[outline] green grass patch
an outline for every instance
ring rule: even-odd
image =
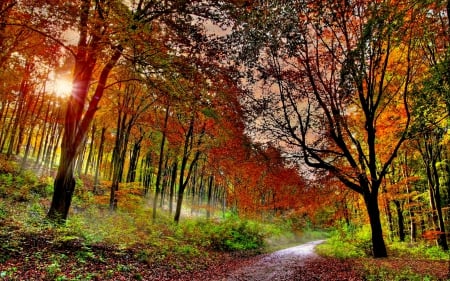
[[[388,245],[388,249],[390,253],[396,256],[403,256],[412,257],[420,259],[437,260],[448,260],[450,257],[450,252],[446,252],[441,248],[435,245],[431,246],[425,243],[421,242],[414,243],[406,242],[393,242]]]
[[[316,250],[320,255],[339,258],[342,259],[353,258],[366,257],[371,255],[371,239],[370,228],[369,226],[365,226],[358,228],[344,226],[341,228],[333,231],[329,233],[329,237],[326,242],[322,244],[317,246]]]

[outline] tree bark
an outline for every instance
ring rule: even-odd
[[[160,195],[161,187],[161,179],[163,172],[164,149],[166,140],[166,133],[169,115],[169,112],[170,106],[166,104],[164,122],[162,132],[162,137],[161,141],[159,154],[158,169],[156,180],[155,188],[155,192],[153,201],[152,216],[152,220],[155,221],[156,217],[156,212],[158,197]]]
[[[401,207],[401,202],[398,200],[393,200],[393,202],[396,207],[397,218],[398,226],[398,232],[399,240],[402,242],[406,241],[405,240],[405,231],[404,222],[403,211]]]
[[[15,139],[20,135],[22,126],[21,124],[24,122],[23,117],[26,112],[24,109],[29,90],[29,81],[33,67],[33,63],[27,62],[24,71],[23,77],[20,85],[18,98],[15,111],[14,118],[13,126],[10,137],[7,152],[8,159],[13,153],[15,145],[19,145],[19,141]],[[17,146],[16,148],[16,154],[17,152]]]
[[[133,147],[130,158],[130,162],[126,181],[129,182],[134,182],[136,179],[136,172],[140,155],[141,147],[141,143],[144,138],[143,134],[141,137],[134,142]]]
[[[93,150],[95,137],[96,127],[95,123],[93,123],[91,127],[91,134],[89,147],[88,154],[85,166],[84,174],[87,175],[89,171],[90,168],[92,168],[92,166]]]
[[[192,160],[189,167],[186,177],[184,176],[188,161],[192,148],[192,139],[194,136],[194,124],[195,120],[193,116],[190,121],[189,128],[187,134],[186,133],[182,159],[180,171],[178,195],[176,209],[174,217],[174,222],[178,223],[180,218],[181,212],[181,208],[183,200],[184,192],[188,184],[193,171],[195,165],[199,159],[200,155],[201,154],[199,150],[196,151]],[[200,146],[204,132],[205,128],[204,126],[197,142],[197,146]]]
[[[171,178],[170,188],[169,195],[169,214],[172,214],[173,210],[173,200],[175,188],[177,173],[178,167],[178,163],[176,158],[175,157],[174,162],[172,167]]]
[[[38,123],[38,116],[40,116],[42,111],[44,99],[45,99],[45,90],[40,92],[36,98],[36,101],[32,110],[32,111],[31,115],[35,117],[34,118],[30,124],[30,126],[25,149],[24,154],[21,165],[21,169],[24,169],[27,163],[31,148],[31,142],[34,134],[35,128]],[[1,113],[0,115],[0,121],[1,119]]]
[[[375,258],[380,258],[387,257],[387,253],[386,246],[384,241],[383,234],[380,217],[380,213],[378,204],[377,197],[372,194],[369,194],[364,196],[365,203],[370,222],[372,233],[371,232],[372,248],[372,253]]]
[[[212,175],[210,175],[208,185],[207,202],[207,210],[206,215],[207,219],[209,219],[211,215],[212,205],[212,196],[213,188],[214,176]]]
[[[103,154],[105,139],[106,128],[104,126],[101,131],[100,141],[98,151],[96,164],[95,169],[95,175],[93,189],[93,193],[96,194],[98,193],[99,180],[100,170],[102,164]]]
[[[47,215],[48,219],[57,223],[63,223],[67,218],[72,198],[75,188],[74,168],[76,152],[74,148],[69,146],[63,146],[63,150],[61,154],[60,164],[57,173],[54,183],[54,189],[51,206],[49,211]],[[63,142],[67,141],[67,136],[66,138]]]
[[[446,229],[443,216],[441,202],[440,187],[439,176],[436,164],[436,161],[433,161],[432,163],[434,178],[435,185],[432,191],[433,193],[434,191],[434,197],[437,216],[438,224],[439,226],[438,231],[440,231],[440,233],[437,240],[437,244],[444,250],[448,252],[449,248],[446,237]]]

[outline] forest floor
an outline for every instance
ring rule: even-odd
[[[192,260],[177,259],[172,261],[146,263],[139,255],[140,251],[138,245],[131,249],[122,250],[105,245],[85,246],[75,240],[65,243],[55,243],[53,237],[41,236],[35,237],[23,237],[19,244],[13,247],[11,241],[3,241],[9,237],[0,237],[0,245],[9,245],[9,248],[0,247],[0,280],[155,280],[162,281],[171,280],[175,281],[194,280],[236,281],[269,280],[279,281],[286,280],[403,280],[411,280],[387,274],[386,267],[394,270],[406,267],[423,276],[428,275],[427,279],[416,280],[449,280],[450,275],[449,261],[423,261],[397,257],[385,259],[373,259],[343,260],[321,257],[315,254],[313,249],[320,241],[307,243],[299,246],[266,254],[261,254],[210,252]],[[373,273],[378,268],[383,268],[383,272],[375,279]],[[364,276],[370,266],[371,270],[371,279]]]

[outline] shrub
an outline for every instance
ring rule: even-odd
[[[331,256],[343,259],[348,258],[355,258],[369,256],[371,253],[371,235],[369,226],[365,226],[358,228],[350,226],[345,225],[336,230],[330,233],[330,236],[325,243],[318,245],[317,250],[319,254],[327,256]]]
[[[5,155],[0,155],[0,174],[9,174],[7,173],[13,174],[17,173],[19,169],[19,167],[17,163],[13,161],[8,160]]]
[[[334,235],[325,242],[325,243],[318,245],[316,249],[319,254],[326,256],[330,256],[342,259],[351,258],[356,258],[365,256],[364,251],[356,245],[348,241],[342,239],[338,236]]]
[[[212,247],[219,250],[228,251],[233,251],[252,250],[261,248],[264,244],[265,235],[261,225],[250,221],[234,220],[229,219],[224,222],[216,225],[211,229],[210,236]]]
[[[0,197],[4,198],[8,198],[10,200],[18,202],[28,202],[32,201],[35,197],[48,197],[51,195],[52,189],[51,190],[52,185],[48,179],[38,179],[34,173],[30,171],[21,171],[23,172],[12,173],[8,173],[0,174]]]

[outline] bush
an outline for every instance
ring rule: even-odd
[[[17,163],[13,161],[8,160],[4,154],[0,155],[0,174],[14,174],[18,172],[19,171],[19,167]]]
[[[260,249],[264,244],[265,234],[262,227],[255,222],[239,220],[234,220],[228,219],[222,223],[215,225],[211,230],[210,234],[211,246],[216,249],[224,251],[238,251]]]
[[[342,259],[351,258],[355,258],[364,257],[365,255],[364,251],[356,245],[348,241],[342,239],[338,236],[334,235],[325,242],[321,244],[316,247],[317,252],[321,255],[334,257]]]
[[[8,198],[10,200],[18,202],[29,202],[33,199],[37,197],[44,198],[50,196],[52,191],[52,183],[49,182],[49,179],[38,179],[33,172],[29,171],[24,171],[16,173],[8,173],[0,174],[0,197],[4,198]]]
[[[331,232],[330,237],[325,243],[318,245],[317,250],[319,254],[343,259],[348,258],[354,258],[370,256],[372,248],[370,226],[365,226],[357,228],[350,226],[344,225],[336,231]]]

